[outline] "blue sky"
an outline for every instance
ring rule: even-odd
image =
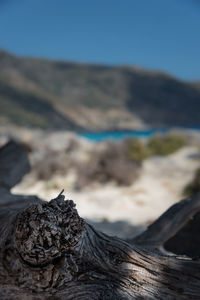
[[[185,80],[200,80],[200,0],[0,0],[0,47],[14,53],[25,56],[34,56],[69,60],[76,61],[114,65],[131,64],[150,69],[163,70]]]

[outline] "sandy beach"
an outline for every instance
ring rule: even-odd
[[[57,196],[61,189],[65,189],[64,193],[67,199],[73,199],[77,206],[79,214],[91,222],[98,228],[107,233],[126,237],[133,233],[133,227],[136,233],[143,229],[165,211],[169,206],[183,198],[182,192],[184,187],[192,180],[195,170],[199,167],[200,163],[198,157],[198,148],[194,146],[187,146],[168,156],[159,156],[151,157],[143,161],[143,163],[139,178],[130,186],[126,187],[118,186],[113,183],[106,184],[102,186],[87,187],[80,191],[70,189],[70,181],[73,181],[75,174],[72,172],[65,176],[57,175],[54,179],[54,184],[56,181],[56,187],[51,187],[44,181],[38,181],[30,184],[28,174],[20,184],[13,188],[13,193],[28,194],[34,194],[48,201]]]

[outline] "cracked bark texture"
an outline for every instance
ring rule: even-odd
[[[139,236],[125,241],[116,237],[111,237],[97,231],[80,217],[72,200],[66,200],[61,192],[56,199],[46,202],[32,196],[11,195],[10,188],[19,181],[29,168],[27,156],[22,147],[11,141],[0,150],[0,265],[0,299],[18,299],[22,300],[51,299],[81,300],[90,299],[98,300],[103,299],[200,299],[200,263],[199,259],[200,247],[199,238],[196,239],[195,252],[194,258],[192,248],[190,252],[191,257],[178,254],[180,250],[184,253],[180,238],[196,235],[199,236],[200,219],[197,214],[200,209],[200,195],[181,201],[172,207],[165,213],[144,232]],[[190,225],[195,215],[195,226]]]

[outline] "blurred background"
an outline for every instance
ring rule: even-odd
[[[47,201],[54,197],[64,188],[66,198],[75,200],[80,215],[104,232],[127,238],[133,231],[137,234],[152,222],[172,204],[184,197],[200,191],[200,2],[196,0],[103,0],[99,1],[89,0],[47,0],[0,0],[0,147],[12,138],[22,144],[28,153],[32,168],[30,173],[13,189],[13,193],[28,194],[35,194]]]

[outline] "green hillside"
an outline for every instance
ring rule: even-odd
[[[146,126],[200,126],[200,91],[199,84],[183,82],[166,74],[159,72],[152,72],[128,66],[115,67],[64,62],[60,61],[52,61],[44,59],[24,58],[14,56],[2,50],[0,50],[0,124],[16,124],[22,126],[79,130],[137,129]]]

